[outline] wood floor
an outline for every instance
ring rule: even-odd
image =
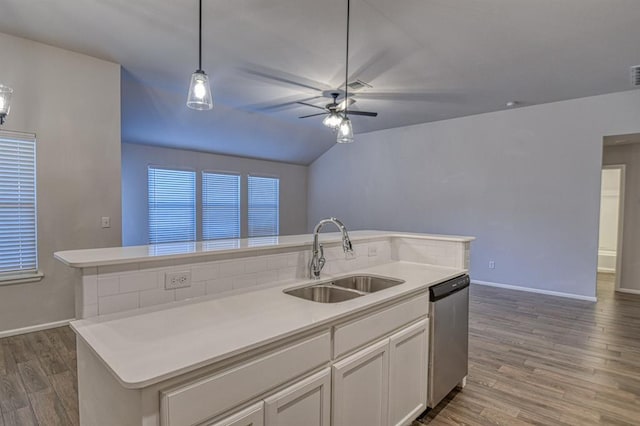
[[[69,327],[54,329],[0,339],[0,409],[2,414],[0,418],[0,426],[29,425],[59,425],[68,426],[79,425],[77,395],[75,336]]]
[[[467,388],[451,394],[439,405],[414,425],[581,425],[640,425],[640,296],[615,294],[611,274],[598,276],[598,303],[593,303],[472,285],[470,313],[470,356]]]
[[[597,304],[481,286],[472,286],[470,314],[470,372],[466,389],[452,393],[437,407],[413,425],[588,425],[597,424],[620,425],[640,425],[640,296],[614,294],[611,276],[600,275]],[[64,327],[0,340],[0,426],[27,425],[78,425],[75,342],[70,328]]]

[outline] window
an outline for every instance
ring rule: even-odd
[[[274,236],[279,234],[279,179],[275,178],[252,176],[248,176],[248,237]]]
[[[192,171],[158,168],[150,166],[148,170],[148,195],[149,217],[149,239],[151,244],[186,241],[196,241],[196,174]]]
[[[240,238],[241,215],[240,208],[240,175],[216,173],[202,172],[202,212],[203,240],[230,238]]]
[[[36,193],[36,156],[35,135],[4,131],[0,131],[0,279],[9,280],[19,280],[37,274],[37,236]]]

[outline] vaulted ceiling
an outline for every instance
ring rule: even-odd
[[[212,79],[216,108],[208,112],[191,111],[185,105],[189,77],[197,65],[197,0],[0,0],[0,31],[116,62],[122,65],[123,141],[176,147],[304,164],[308,164],[336,143],[333,133],[321,124],[322,117],[297,118],[320,110],[291,102],[301,100],[321,106],[329,102],[324,94],[343,85],[346,0],[203,0],[204,67]],[[639,38],[640,4],[639,0],[352,0],[350,81],[360,79],[373,87],[359,90],[353,108],[379,112],[378,118],[352,117],[356,134],[366,132],[505,109],[509,100],[531,105],[631,89],[629,67],[640,64]]]

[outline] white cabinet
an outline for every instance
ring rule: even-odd
[[[410,425],[419,414],[426,409],[427,393],[428,336],[428,320],[425,319],[396,333],[390,338],[389,355],[389,426],[401,426]]]
[[[208,426],[330,426],[331,368],[326,369],[294,384],[256,404],[242,411],[218,421],[208,424]]]
[[[265,400],[265,426],[330,426],[331,380],[331,369],[328,368],[289,387]]]
[[[206,426],[408,426],[427,406],[428,337],[427,300],[425,295],[419,295],[367,315],[361,315],[350,321],[336,324],[333,335],[328,331],[293,343],[189,382],[182,382],[160,391],[161,426],[185,426],[199,424],[205,419],[210,419]],[[238,412],[238,408],[253,401],[257,404]],[[232,416],[220,417],[229,412],[234,412]],[[322,370],[309,376],[310,372]]]
[[[162,391],[160,404],[162,419],[161,426],[185,426],[192,425],[221,414],[274,388],[296,379],[306,373],[329,362],[331,358],[331,335],[327,332],[276,350],[245,363],[185,384]]]
[[[388,419],[388,394],[389,340],[385,339],[362,350],[333,365],[333,393],[332,397],[333,411],[333,426],[386,426]]]
[[[399,331],[390,337],[372,345],[334,364],[333,369],[333,426],[408,426],[426,408],[427,394],[428,340],[428,320],[424,319]]]
[[[217,422],[208,424],[208,426],[264,426],[264,403],[261,401],[238,413],[237,413]]]

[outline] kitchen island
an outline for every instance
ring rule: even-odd
[[[348,261],[330,250],[340,242],[335,234],[322,235],[328,252],[325,279],[347,275],[370,275],[403,280],[402,284],[339,303],[318,303],[284,294],[284,290],[314,284],[308,278],[296,277],[229,289],[223,292],[146,307],[139,306],[117,313],[90,316],[71,324],[78,337],[78,368],[81,421],[83,425],[279,425],[292,424],[345,425],[407,425],[426,407],[429,304],[427,288],[467,272],[470,238],[362,231],[351,233],[356,255]],[[217,266],[217,277],[233,263],[232,269],[244,264],[243,273],[270,275],[269,264],[286,265],[285,259],[297,259],[303,268],[311,236],[295,236],[283,245],[249,247],[246,240],[238,240],[239,249],[215,253],[223,259],[203,258],[203,253],[179,258],[195,263],[162,264],[135,257],[136,268],[113,269],[114,261],[116,249],[108,249],[104,261],[110,268],[104,274],[154,274],[158,283],[165,268],[191,271]],[[93,271],[100,276],[99,252],[91,251],[81,264],[82,252],[56,254],[60,260],[83,269],[80,291]],[[332,262],[345,270],[330,269]],[[129,283],[129,279],[119,279],[119,285]],[[438,243],[444,246],[436,256]]]

